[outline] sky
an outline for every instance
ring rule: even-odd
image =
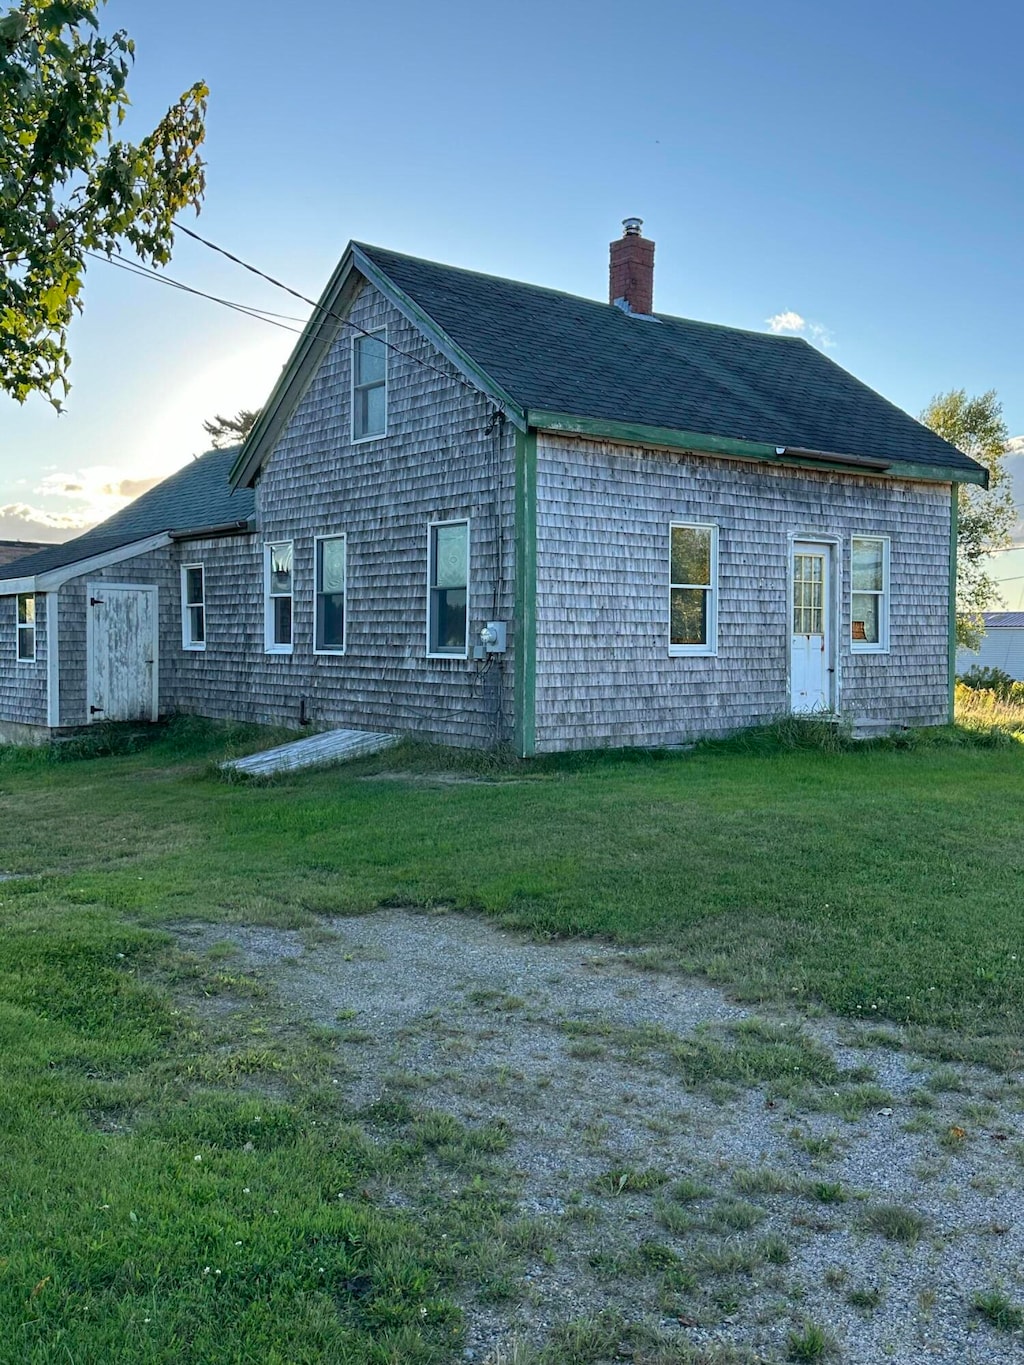
[[[1009,0],[811,3],[806,0],[649,0],[644,7],[600,0],[527,0],[501,7],[468,0],[359,5],[329,0],[176,0],[173,5],[110,0],[101,23],[127,29],[137,44],[126,137],[143,137],[186,86],[201,78],[211,87],[205,149],[208,185],[198,231],[304,294],[316,298],[350,239],[604,299],[608,243],[635,214],[656,243],[655,310],[747,328],[793,330],[915,416],[938,391],[996,389],[1012,436],[1024,435],[1024,272],[1020,269],[1024,116],[1019,77],[1024,11]],[[0,538],[63,539],[92,524],[207,447],[202,420],[262,404],[296,340],[293,333],[95,262],[88,267],[84,315],[72,325],[72,391],[63,416],[35,397],[22,407],[0,394]],[[306,307],[181,234],[167,274],[203,290],[304,321]],[[1024,549],[996,557],[1007,607],[1024,607]],[[1024,505],[1024,452],[1011,460]]]

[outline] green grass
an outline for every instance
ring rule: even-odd
[[[767,744],[710,747],[687,756],[593,755],[534,763],[416,749],[268,784],[223,780],[212,760],[261,743],[260,731],[183,722],[151,736],[98,732],[55,752],[0,751],[0,872],[23,875],[0,883],[0,1163],[6,1240],[0,1255],[0,1316],[11,1326],[0,1355],[33,1365],[83,1358],[144,1365],[190,1358],[294,1365],[331,1358],[355,1365],[448,1361],[460,1346],[461,1320],[453,1299],[475,1276],[493,1302],[518,1292],[515,1266],[506,1259],[511,1196],[489,1164],[511,1138],[503,1129],[468,1129],[391,1092],[362,1117],[345,1113],[330,1074],[331,1043],[317,1033],[267,1031],[273,1003],[218,950],[201,959],[177,952],[162,927],[179,921],[244,922],[310,930],[322,917],[394,905],[475,910],[540,937],[587,933],[658,951],[660,965],[708,974],[751,999],[819,1003],[842,1014],[945,1030],[945,1049],[1007,1061],[1024,1026],[1016,889],[1023,868],[1017,824],[1024,749],[963,739],[832,752]],[[648,1039],[687,1082],[822,1086],[838,1082],[834,1061],[799,1030],[753,1022],[679,1040]],[[199,1004],[215,996],[247,1014],[245,1026],[205,1021]],[[415,1170],[417,1183],[400,1210],[376,1194]],[[888,1236],[907,1235],[888,1215],[869,1225]],[[486,998],[481,1009],[518,1009],[516,998]],[[475,780],[434,782],[440,764]],[[587,1354],[584,1331],[562,1358]],[[400,766],[411,778],[377,780]]]

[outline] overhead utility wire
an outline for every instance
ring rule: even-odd
[[[373,332],[302,294],[281,281],[252,265],[226,249],[210,241],[175,219],[175,227],[209,249],[222,255],[234,263],[305,303],[327,316],[367,337],[372,337],[387,349],[412,361],[450,381],[454,379],[477,395],[481,392],[478,386],[460,375],[453,376],[418,356],[390,342],[383,340]],[[503,419],[505,415],[504,405],[495,401],[498,412]]]
[[[302,322],[302,318],[294,318],[249,306],[197,289],[180,281],[115,256],[109,256],[86,250],[86,255],[131,273],[192,295],[203,298],[288,331],[296,335],[301,335],[301,329],[287,325],[288,321]]]

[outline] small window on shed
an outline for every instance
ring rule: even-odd
[[[384,435],[386,430],[387,350],[385,342],[385,331],[354,336],[352,346],[352,439],[356,441]]]
[[[21,662],[33,662],[36,657],[36,599],[34,594],[22,594],[17,597],[17,659]]]
[[[181,572],[182,604],[182,647],[187,650],[204,650],[206,646],[205,611],[205,592],[204,569],[202,564],[183,565]]]

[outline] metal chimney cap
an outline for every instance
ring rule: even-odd
[[[627,217],[623,222],[624,236],[629,236],[634,235],[638,236],[642,235],[643,219],[636,217]]]

